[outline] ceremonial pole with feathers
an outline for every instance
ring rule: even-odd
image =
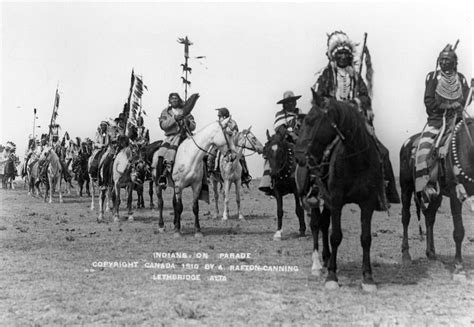
[[[182,81],[185,86],[185,94],[184,101],[185,103],[183,109],[183,116],[189,115],[193,108],[196,102],[200,95],[196,93],[191,95],[188,100],[187,93],[188,95],[188,86],[192,85],[188,78],[188,73],[191,73],[192,69],[189,65],[188,60],[189,62],[189,47],[194,44],[189,40],[187,36],[184,38],[178,38],[177,42],[184,45],[184,56],[185,60],[184,64],[181,64],[182,69],[185,76],[181,76]]]
[[[368,34],[364,32],[364,38],[361,56],[360,59],[358,75],[360,77],[362,77],[362,70],[364,62],[365,59],[366,73],[365,80],[366,78],[368,92],[370,97],[372,97],[373,89],[373,71],[370,52],[369,51],[367,45],[367,38]],[[359,92],[359,86],[353,91]]]
[[[134,74],[134,69],[132,69],[131,78],[131,82],[129,94],[127,101],[127,105],[124,112],[125,118],[125,123],[126,129],[125,134],[129,136],[131,126],[137,127],[137,118],[144,112],[142,108],[142,103],[143,89],[148,90],[147,86],[143,83],[143,76]]]
[[[60,98],[58,89],[58,85],[55,93],[55,97],[53,106],[53,110],[49,126],[49,128],[48,139],[50,144],[52,142],[51,138],[51,134],[58,131],[56,130],[59,128],[59,124],[56,124],[56,119],[58,115],[59,103]]]

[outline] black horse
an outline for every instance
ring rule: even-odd
[[[438,181],[442,192],[430,202],[427,207],[423,207],[419,195],[415,199],[417,206],[422,207],[422,211],[425,217],[426,233],[426,254],[429,259],[436,260],[434,241],[433,230],[437,211],[441,204],[443,195],[449,197],[454,228],[453,235],[455,243],[455,252],[454,263],[457,271],[461,271],[463,267],[461,249],[465,232],[462,219],[462,201],[465,197],[474,195],[474,145],[473,141],[474,129],[474,119],[470,118],[458,123],[449,142],[449,147],[446,157],[441,163],[442,171],[438,175]],[[410,207],[415,188],[414,179],[414,149],[417,145],[420,134],[416,134],[408,139],[403,145],[400,151],[400,183],[402,195],[402,221],[403,227],[402,258],[404,263],[411,263],[411,257],[409,253],[408,234],[408,227],[410,220]]]
[[[330,238],[331,250],[327,249],[327,242],[323,242],[323,259],[328,268],[328,274],[326,280],[326,288],[337,288],[337,251],[343,237],[341,229],[341,215],[343,206],[348,203],[357,203],[361,210],[361,235],[360,239],[363,250],[363,264],[362,268],[363,278],[362,285],[365,290],[372,291],[376,289],[370,261],[371,233],[371,221],[373,213],[378,204],[378,195],[384,191],[381,159],[374,137],[370,135],[367,129],[363,115],[352,105],[332,99],[319,98],[313,91],[313,106],[303,122],[295,149],[296,157],[299,165],[305,166],[310,170],[315,182],[324,201],[324,205],[330,210],[332,229]],[[322,227],[323,237],[327,237],[329,222],[328,214],[319,215],[312,211],[311,224],[312,228],[316,226]],[[316,247],[313,253],[313,259],[319,262],[313,263],[313,268],[321,267]],[[314,244],[317,244],[318,233],[313,232]]]
[[[86,184],[86,192],[89,197],[90,195],[90,179],[88,171],[88,161],[90,156],[92,152],[91,146],[84,142],[85,143],[81,143],[81,148],[78,153],[74,156],[72,166],[72,170],[75,176],[75,180],[78,182],[79,188],[79,196],[82,197],[84,184]]]
[[[2,188],[7,188],[14,189],[14,185],[13,182],[18,174],[17,173],[16,165],[15,164],[17,160],[16,156],[12,153],[8,156],[8,158],[4,163],[4,168],[3,166],[4,171],[2,175],[1,176],[1,180]]]
[[[290,194],[294,194],[295,204],[295,212],[299,221],[299,230],[300,236],[304,236],[306,228],[304,217],[304,212],[297,189],[295,179],[295,173],[296,163],[294,159],[294,151],[293,153],[294,144],[288,140],[288,135],[285,133],[277,133],[270,136],[267,129],[267,142],[264,147],[263,156],[268,160],[270,167],[270,173],[273,187],[272,191],[277,203],[277,230],[273,237],[276,240],[280,240],[282,232],[283,202],[283,196]]]

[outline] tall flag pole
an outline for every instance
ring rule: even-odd
[[[191,73],[192,69],[188,64],[189,54],[189,47],[194,44],[189,40],[187,36],[184,38],[178,38],[178,43],[183,44],[184,46],[184,53],[185,63],[181,64],[183,71],[185,75],[184,77],[181,77],[183,84],[185,84],[185,97],[184,102],[188,101],[187,100],[187,89],[191,84],[191,83],[188,79],[188,72]]]
[[[137,119],[140,114],[141,116],[142,108],[142,103],[143,89],[148,90],[146,85],[143,82],[143,77],[135,74],[132,68],[130,92],[128,99],[127,108],[127,112],[125,113],[126,119],[126,135],[130,135],[129,134],[130,125],[137,126]]]
[[[37,110],[35,107],[34,109],[33,113],[34,111],[33,126],[33,130],[32,137],[35,141],[36,140],[35,131],[36,123],[37,115],[36,117],[37,111]]]
[[[58,114],[60,95],[59,97],[58,86],[55,93],[55,97],[53,106],[53,110],[49,126],[49,130],[48,139],[50,139],[52,133],[56,133],[59,126],[60,125],[56,124],[56,119]]]

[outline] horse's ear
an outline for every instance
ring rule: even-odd
[[[252,127],[252,125],[248,128],[248,132],[250,132]]]
[[[270,140],[270,134],[268,129],[267,128],[266,133],[267,139]]]
[[[325,102],[325,98],[322,96],[318,95],[318,93],[312,88],[311,87],[312,96],[313,98],[312,103],[318,107],[323,107]]]

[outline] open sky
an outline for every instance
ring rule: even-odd
[[[62,126],[60,137],[67,131],[73,137],[93,137],[101,119],[117,116],[128,96],[132,68],[142,77],[149,90],[143,96],[143,106],[147,114],[145,124],[150,130],[152,140],[163,139],[163,134],[158,123],[160,112],[167,104],[168,93],[176,91],[185,95],[180,64],[184,62],[183,47],[176,39],[187,35],[194,44],[190,49],[190,56],[206,56],[205,60],[191,59],[189,64],[192,68],[190,93],[200,93],[201,97],[193,111],[198,130],[217,118],[215,108],[226,106],[241,129],[251,126],[257,137],[264,143],[266,129],[272,130],[274,115],[280,108],[276,103],[288,89],[302,96],[297,106],[305,112],[310,110],[311,91],[316,72],[327,64],[326,50],[327,34],[335,30],[343,30],[355,41],[362,42],[364,32],[368,33],[368,46],[371,52],[374,70],[374,106],[376,134],[391,151],[391,158],[398,176],[398,151],[406,138],[422,129],[426,121],[423,97],[425,76],[428,72],[434,70],[437,56],[445,45],[460,40],[457,52],[459,60],[458,69],[470,81],[473,69],[473,10],[468,1],[420,2],[351,2],[230,3],[112,2],[53,2],[47,3],[1,2],[1,145],[10,140],[17,144],[18,153],[22,156],[33,128],[33,107],[38,109],[37,133],[46,132],[51,116],[55,91],[58,84],[61,97],[57,122]],[[261,176],[263,160],[259,155],[248,157],[251,174],[255,177]]]

